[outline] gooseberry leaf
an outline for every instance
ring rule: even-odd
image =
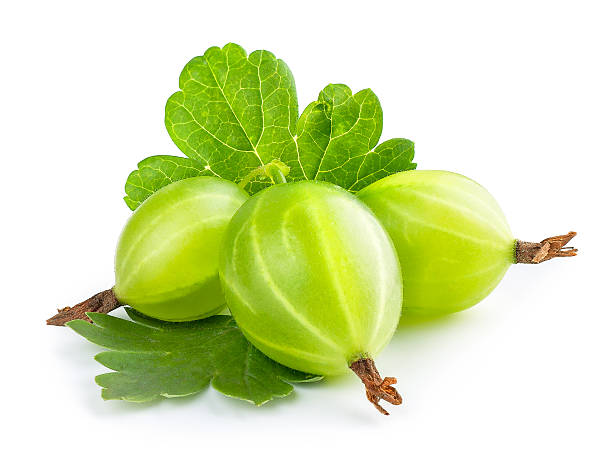
[[[402,138],[392,138],[380,144],[373,150],[364,155],[357,170],[356,174],[346,178],[346,189],[351,192],[356,192],[384,177],[402,171],[411,170],[415,169],[417,164],[412,162],[414,155],[414,143],[408,139]],[[335,175],[340,173],[332,170],[328,175]],[[326,180],[334,183],[338,183],[330,178]]]
[[[238,182],[252,170],[275,159],[279,159],[290,166],[297,157],[297,147],[294,135],[298,112],[297,97],[293,76],[286,64],[267,51],[259,50],[247,55],[244,49],[232,42],[221,48],[212,46],[202,56],[194,58],[184,67],[179,79],[179,90],[167,100],[165,121],[168,132],[175,143],[188,157],[198,160],[218,176],[229,180]],[[263,185],[255,183],[260,189]]]
[[[246,340],[231,316],[217,315],[202,320],[177,323],[166,322],[147,318],[128,307],[126,311],[131,321],[100,313],[87,313],[94,324],[81,320],[70,321],[67,325],[89,341],[109,349],[96,355],[95,359],[103,365],[114,371],[97,376],[96,383],[102,387],[102,396],[104,400],[117,399],[136,402],[150,401],[162,397],[170,398],[191,395],[204,390],[209,384],[224,395],[248,401],[260,405],[273,399],[288,396],[293,390],[291,383],[317,381],[320,377],[287,368],[271,360]]]
[[[373,182],[390,174],[415,168],[416,164],[412,163],[414,155],[414,144],[410,140],[398,138],[389,140],[376,147],[382,131],[383,120],[380,102],[372,90],[368,89],[362,90],[353,95],[349,87],[342,84],[329,84],[319,95],[318,100],[308,105],[299,118],[297,136],[300,162],[303,168],[306,178],[334,183],[350,191],[355,192]]]
[[[221,48],[212,46],[203,55],[192,59],[184,68],[179,79],[179,90],[168,99],[165,112],[165,123],[170,136],[177,146],[188,157],[158,156],[146,159],[130,175],[126,184],[126,202],[133,211],[147,196],[169,183],[189,176],[212,175],[239,183],[255,169],[278,159],[289,167],[288,181],[321,180],[334,183],[354,192],[387,175],[414,168],[414,145],[409,139],[395,138],[378,145],[383,123],[381,105],[373,90],[367,89],[353,94],[348,85],[330,84],[321,91],[317,100],[308,105],[298,119],[297,94],[293,77],[287,65],[268,51],[259,50],[248,55],[240,46],[230,43]],[[271,179],[257,176],[245,185],[247,192],[254,193],[270,185]]]
[[[131,210],[135,210],[142,202],[157,190],[173,182],[192,177],[213,174],[200,162],[189,158],[165,155],[159,155],[146,158],[138,163],[138,169],[131,172],[127,179],[125,187],[126,196],[124,198],[125,202]]]

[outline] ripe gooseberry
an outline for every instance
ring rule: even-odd
[[[306,372],[324,375],[343,374],[349,366],[364,382],[368,399],[383,413],[387,414],[378,403],[381,398],[398,405],[402,399],[392,386],[394,378],[381,379],[372,360],[389,341],[395,330],[401,313],[402,291],[400,268],[394,248],[387,234],[373,214],[351,194],[337,186],[322,182],[305,181],[295,183],[274,185],[258,193],[246,202],[233,217],[228,227],[220,257],[220,275],[228,307],[245,336],[262,352],[283,365]]]
[[[62,310],[54,317],[48,320],[48,324],[61,325],[72,319],[88,319],[84,313],[91,311],[106,313],[119,306],[128,305],[147,316],[168,321],[183,321],[203,318],[219,312],[225,303],[218,275],[218,265],[220,246],[227,226],[234,213],[249,197],[245,191],[233,182],[213,177],[194,177],[175,182],[160,189],[144,201],[127,221],[118,242],[115,263],[115,286],[111,289],[100,293],[73,307]]]
[[[452,172],[417,170],[394,174],[377,181],[356,194],[372,210],[389,233],[397,250],[402,269],[404,292],[404,313],[408,315],[437,315],[455,312],[471,307],[487,296],[498,284],[512,263],[538,263],[557,257],[574,256],[577,250],[564,247],[576,233],[548,238],[539,243],[523,242],[515,239],[498,204],[485,188],[469,178]]]

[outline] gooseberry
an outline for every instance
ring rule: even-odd
[[[235,183],[214,177],[203,176],[186,179],[172,183],[160,189],[143,202],[128,220],[119,239],[115,261],[115,285],[112,289],[102,292],[74,307],[62,310],[47,323],[62,325],[71,319],[85,318],[85,311],[107,312],[119,306],[128,305],[147,316],[168,321],[183,321],[203,318],[219,312],[225,304],[218,274],[218,266],[220,247],[225,230],[233,214],[250,196]]]
[[[381,379],[372,360],[389,341],[395,330],[401,313],[402,287],[399,263],[393,246],[387,234],[373,214],[353,195],[337,186],[322,182],[304,181],[271,186],[252,197],[236,212],[228,227],[220,257],[220,275],[228,306],[242,332],[261,351],[279,363],[297,370],[323,375],[343,374],[350,367],[364,382],[368,397],[382,413],[386,413],[378,403],[381,398],[398,405],[402,399],[392,386],[394,378]]]
[[[487,296],[498,284],[512,263],[539,263],[555,257],[575,256],[576,249],[564,247],[575,234],[571,232],[566,235],[549,238],[537,243],[522,242],[514,238],[503,213],[496,201],[485,188],[469,178],[452,172],[416,170],[393,174],[370,185],[357,193],[357,197],[373,211],[390,235],[397,251],[402,268],[404,295],[403,307],[406,315],[437,315],[455,312],[471,307]]]

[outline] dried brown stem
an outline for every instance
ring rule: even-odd
[[[516,263],[536,264],[558,257],[569,257],[577,255],[578,250],[573,247],[566,247],[566,245],[577,233],[572,231],[564,235],[550,237],[545,239],[538,243],[526,242],[518,240],[516,242],[515,253]]]
[[[363,358],[353,362],[349,368],[359,377],[365,386],[366,390],[366,395],[368,399],[376,408],[380,412],[385,415],[390,415],[387,411],[379,405],[379,401],[382,399],[394,405],[399,405],[403,402],[400,395],[392,385],[398,382],[395,377],[386,377],[382,379],[377,369],[373,360],[369,358]]]
[[[85,313],[90,312],[103,313],[105,314],[123,305],[117,299],[112,289],[110,289],[99,293],[80,303],[72,307],[67,307],[58,310],[57,314],[46,321],[47,325],[64,326],[68,321],[80,319],[91,322],[90,318]]]

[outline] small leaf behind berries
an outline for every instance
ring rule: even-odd
[[[125,187],[126,196],[124,198],[125,202],[131,210],[135,210],[140,204],[156,191],[173,182],[192,177],[213,174],[200,162],[189,158],[164,155],[159,155],[146,158],[138,163],[138,169],[131,172],[127,179]]]
[[[349,191],[354,192],[383,177],[400,171],[414,169],[417,165],[412,162],[414,155],[414,144],[408,139],[395,139],[389,140],[376,147],[382,131],[383,122],[382,109],[378,99],[372,90],[366,89],[354,94],[348,86],[341,84],[330,84],[320,92],[318,100],[308,105],[300,117],[297,127],[297,136],[300,161],[308,178],[330,182],[341,186]]]
[[[412,162],[414,155],[414,143],[408,139],[402,138],[393,138],[378,145],[375,149],[364,156],[355,176],[351,176],[352,185],[347,180],[345,188],[351,192],[356,192],[362,189],[366,186],[386,176],[402,171],[411,170],[415,169],[417,164]]]
[[[110,350],[97,354],[95,359],[105,366],[115,371],[97,376],[96,381],[102,388],[102,398],[141,402],[149,401],[161,397],[177,397],[190,395],[201,391],[212,383],[213,388],[226,395],[261,405],[272,399],[284,397],[293,392],[293,386],[289,383],[315,381],[321,378],[287,368],[269,359],[246,340],[231,316],[219,315],[196,321],[177,323],[166,322],[144,317],[129,307],[125,310],[134,322],[99,313],[88,313],[94,324],[81,320],[72,321],[66,324],[86,339]]]

